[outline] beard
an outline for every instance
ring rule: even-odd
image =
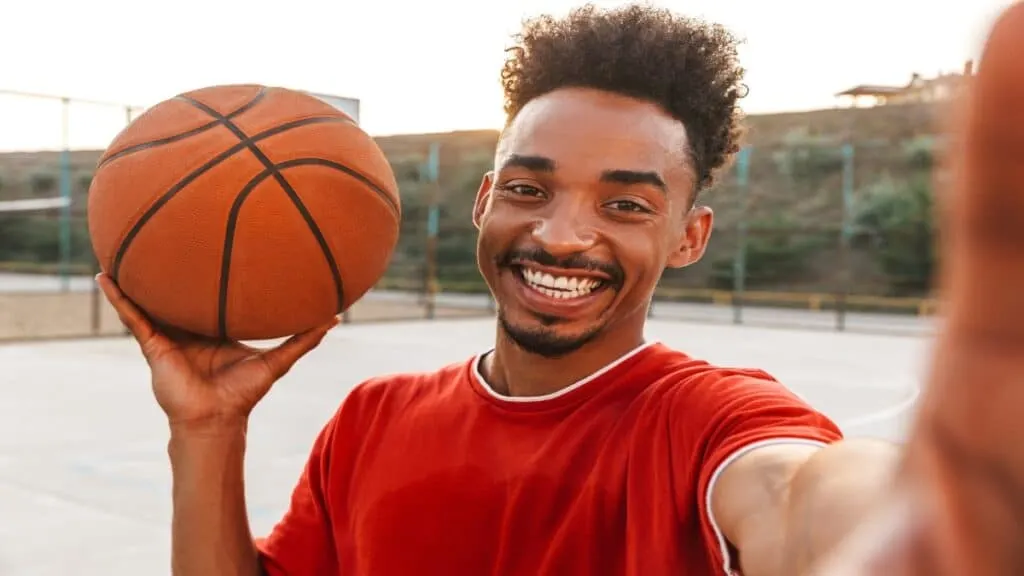
[[[579,334],[559,334],[554,327],[558,322],[556,318],[540,316],[541,326],[524,327],[513,325],[499,308],[498,315],[498,320],[505,334],[518,346],[526,352],[550,359],[563,357],[578,350],[591,341],[601,332],[602,327],[598,326]]]

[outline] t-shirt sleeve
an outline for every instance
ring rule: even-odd
[[[311,576],[337,573],[337,561],[325,493],[325,487],[328,481],[330,447],[333,440],[337,414],[322,430],[316,439],[306,464],[292,493],[288,509],[267,537],[255,539],[264,573],[268,576]]]
[[[749,451],[772,444],[800,444],[824,446],[842,438],[842,433],[836,424],[786,387],[767,374],[759,371],[733,371],[711,380],[705,389],[702,423],[705,428],[700,436],[700,458],[695,462],[701,529],[710,557],[715,564],[722,567],[722,574],[735,575],[733,551],[718,527],[711,512],[711,494],[716,481],[728,465]]]

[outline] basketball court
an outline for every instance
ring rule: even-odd
[[[42,343],[0,345],[0,385],[5,391],[0,415],[0,573],[5,576],[63,576],[67,574],[152,575],[169,573],[170,475],[166,453],[167,421],[150,394],[147,367],[130,339],[114,338]],[[253,415],[247,461],[247,486],[252,528],[257,535],[265,533],[282,514],[315,435],[352,387],[367,377],[398,371],[429,370],[479,352],[493,339],[494,319],[342,324],[271,391]],[[720,364],[765,368],[839,422],[850,435],[900,439],[916,396],[929,341],[921,337],[746,327],[655,319],[649,323],[648,336]]]

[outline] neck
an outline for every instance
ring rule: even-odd
[[[481,373],[494,391],[503,395],[517,397],[540,396],[555,393],[596,372],[643,344],[642,327],[624,338],[621,333],[605,338],[599,337],[572,353],[560,358],[548,358],[531,353],[521,348],[504,333],[499,325],[495,350],[481,362]]]

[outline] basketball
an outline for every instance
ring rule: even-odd
[[[88,193],[88,230],[99,266],[154,322],[207,337],[235,340],[263,340],[288,336],[324,324],[362,297],[382,277],[397,243],[401,209],[396,180],[387,159],[371,137],[345,113],[311,95],[286,89],[253,85],[215,86],[184,93],[153,106],[119,133],[100,158]]]

